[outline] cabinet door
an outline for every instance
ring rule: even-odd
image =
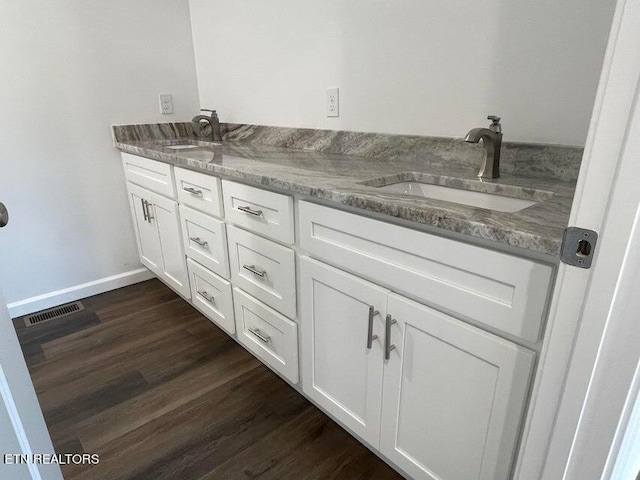
[[[128,182],[131,207],[141,263],[151,270],[182,296],[188,299],[190,298],[190,290],[186,262],[181,236],[177,202]]]
[[[151,205],[148,209],[151,223],[156,223],[162,248],[163,267],[162,278],[180,294],[188,300],[191,296],[186,261],[182,241],[177,202],[149,192]]]
[[[387,307],[389,313],[396,322],[390,329],[390,345],[396,345],[385,364],[380,451],[416,479],[445,480],[505,480],[509,477],[534,358],[534,353],[441,313],[391,293]]]
[[[132,184],[128,184],[130,205],[138,249],[141,263],[159,276],[162,272],[163,266],[161,245],[159,235],[155,224],[149,221],[147,215],[145,208],[144,190]]]
[[[376,449],[379,442],[383,362],[382,341],[388,291],[358,278],[302,256],[300,262],[302,296],[301,337],[302,384],[304,392]],[[371,316],[371,335],[378,337],[368,343],[370,308],[379,313]]]

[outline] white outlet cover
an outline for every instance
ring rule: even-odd
[[[336,88],[328,88],[326,92],[326,113],[327,117],[339,117],[339,88],[335,87]]]
[[[160,108],[160,112],[163,114],[171,114],[173,113],[173,109],[172,96],[171,94],[159,94]]]

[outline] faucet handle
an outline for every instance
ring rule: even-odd
[[[494,115],[491,115],[487,116],[487,119],[492,121],[492,123],[490,127],[489,128],[495,132],[497,133],[501,133],[502,132],[502,128],[500,123],[501,117],[499,117]]]
[[[216,113],[216,110],[206,109],[200,109],[201,112],[205,112]]]

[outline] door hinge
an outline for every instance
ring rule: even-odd
[[[591,267],[592,262],[598,237],[598,233],[592,230],[576,227],[567,227],[564,232],[561,250],[561,261],[569,265],[587,269]]]

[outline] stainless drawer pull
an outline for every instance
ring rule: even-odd
[[[183,190],[193,195],[200,196],[201,196],[203,192],[192,187],[183,187]]]
[[[248,206],[238,206],[237,209],[248,214],[256,216],[261,216],[263,212],[261,211],[263,210],[254,210],[252,209]]]
[[[209,295],[207,291],[203,290],[199,291],[197,291],[198,295],[199,295],[204,298],[207,302],[211,303],[215,303],[215,297],[211,295]]]
[[[189,237],[189,240],[192,241],[202,247],[207,247],[208,243],[207,241],[202,240],[198,237]]]
[[[271,339],[269,335],[265,335],[258,329],[247,328],[249,329],[247,330],[259,339],[264,343],[270,343]]]
[[[146,204],[145,206],[146,201],[143,199],[141,199],[142,210],[143,214],[143,218],[145,222],[148,222],[147,212],[146,209]]]
[[[397,347],[391,344],[391,326],[398,322],[394,319],[392,319],[391,315],[387,314],[386,316],[385,335],[385,360],[389,360],[390,358],[391,351]]]
[[[371,349],[373,340],[378,338],[378,335],[373,335],[373,322],[374,316],[379,315],[379,311],[375,310],[373,306],[370,306],[369,309],[368,324],[367,345],[367,349]]]
[[[260,277],[265,277],[266,275],[266,271],[264,270],[259,270],[254,266],[256,265],[243,265],[243,268]]]

